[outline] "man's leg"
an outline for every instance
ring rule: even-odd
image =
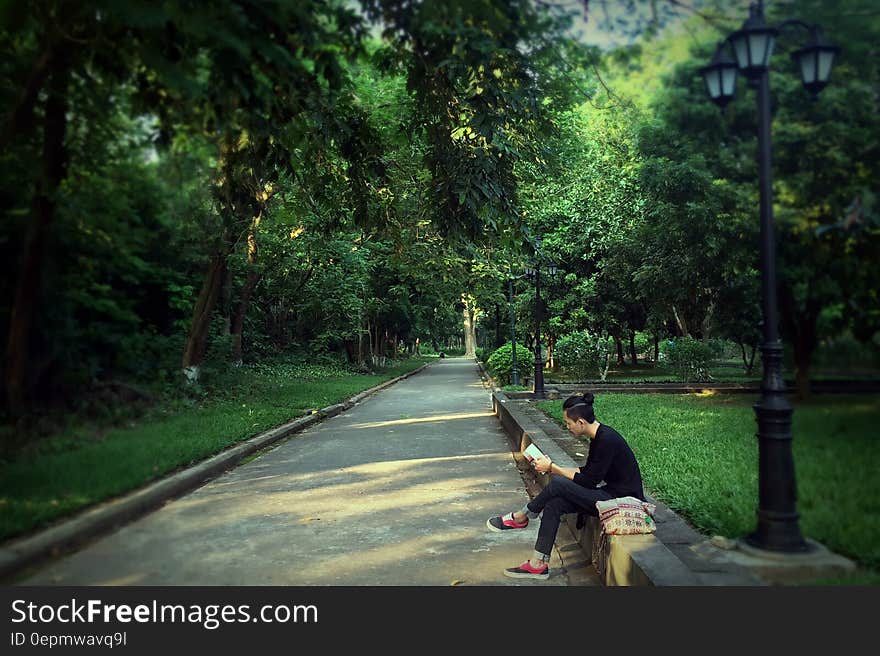
[[[538,572],[545,571],[563,514],[583,512],[597,516],[598,512],[595,505],[596,501],[610,499],[611,495],[602,489],[591,489],[585,488],[564,477],[554,475],[549,484],[530,502],[518,513],[514,513],[514,519],[518,516],[534,519],[542,510],[543,513],[535,546],[535,553],[528,563],[516,568],[505,570],[508,576],[520,577],[533,576]],[[541,577],[546,578],[546,571]]]
[[[554,497],[545,503],[534,549],[535,553],[530,562],[537,567],[541,567],[545,562],[549,562],[552,549],[563,514],[578,512],[581,508],[569,500],[559,497]]]
[[[559,475],[552,475],[551,481],[534,499],[529,502],[519,511],[514,513],[514,519],[521,522],[526,518],[533,519],[537,517],[552,498],[563,498],[581,507],[577,512],[584,511],[594,515],[598,514],[595,507],[596,501],[609,499],[613,497],[601,488],[592,489],[581,486],[571,480]]]
[[[560,475],[552,474],[550,483],[533,499],[525,505],[518,511],[514,511],[512,514],[514,520],[521,523],[527,520],[532,520],[537,518],[549,500],[559,495],[559,488],[561,484],[556,481],[564,481],[573,482]]]

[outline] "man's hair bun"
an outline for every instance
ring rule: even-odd
[[[575,395],[566,399],[563,404],[563,411],[574,420],[582,418],[592,424],[595,420],[595,416],[593,408],[594,395],[588,392],[581,395]]]

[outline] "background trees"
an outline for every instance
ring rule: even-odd
[[[616,361],[639,359],[645,339],[671,336],[722,337],[739,343],[747,366],[759,333],[754,112],[748,87],[723,115],[706,100],[697,72],[731,18],[715,2],[701,3],[676,33],[662,32],[681,3],[633,2],[631,16],[647,21],[632,44],[606,53],[569,38],[570,17],[543,3],[490,0],[444,3],[366,0],[359,6],[329,1],[259,3],[233,0],[197,6],[94,2],[76,6],[48,1],[10,6],[3,15],[0,90],[6,109],[0,128],[0,268],[4,417],[34,416],[51,403],[69,404],[96,386],[177,384],[181,367],[195,377],[201,367],[268,359],[281,353],[338,358],[360,368],[427,344],[436,350],[463,336],[464,311],[493,342],[508,341],[508,280],[532,258],[525,232],[543,237],[544,249],[564,270],[544,286],[546,345],[578,330],[614,339]],[[782,328],[800,384],[804,389],[818,343],[843,334],[869,343],[877,333],[877,63],[872,55],[879,21],[867,0],[855,0],[843,12],[828,0],[774,4],[772,11],[820,22],[845,50],[820,101],[812,102],[783,64],[793,40],[782,43],[773,80]],[[534,339],[534,291],[525,279],[516,278],[515,314],[523,343]],[[603,26],[615,18],[589,6],[590,15]]]

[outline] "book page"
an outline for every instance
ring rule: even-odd
[[[523,451],[523,455],[531,462],[540,458],[544,456],[543,452],[541,452],[539,448],[533,444],[531,444]]]

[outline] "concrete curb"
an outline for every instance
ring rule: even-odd
[[[421,367],[362,392],[344,402],[325,407],[311,415],[297,419],[253,437],[195,465],[115,499],[104,502],[29,536],[11,540],[0,547],[0,580],[4,580],[48,557],[55,556],[75,546],[119,527],[155,509],[164,503],[203,484],[237,465],[244,459],[324,419],[338,415],[366,398],[422,371],[433,363],[426,363]]]

